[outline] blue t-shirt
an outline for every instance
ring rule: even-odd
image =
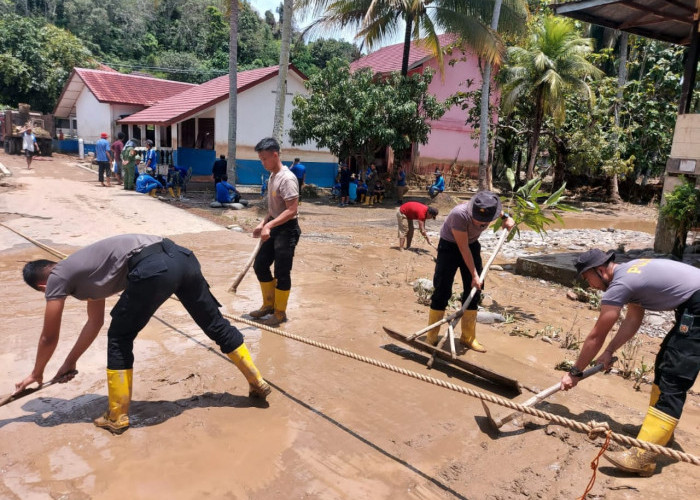
[[[431,187],[441,192],[443,192],[445,187],[445,183],[443,175],[442,177],[441,175]]]
[[[235,187],[226,181],[222,181],[216,184],[216,201],[220,203],[231,203],[234,199],[237,192]],[[230,190],[232,193],[228,194]]]
[[[397,186],[406,186],[406,175],[404,171],[402,171],[398,173]]]
[[[144,163],[147,168],[153,168],[155,172],[158,162],[158,155],[157,151],[153,148],[147,150],[144,156]]]
[[[292,166],[290,169],[291,171],[300,181],[303,180],[306,171],[306,167],[302,164],[300,163],[296,163],[298,164]]]
[[[109,160],[107,153],[110,149],[110,144],[106,139],[102,138],[97,141],[95,145],[96,151],[96,160],[102,162],[108,162]]]

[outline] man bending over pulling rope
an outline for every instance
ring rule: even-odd
[[[77,361],[93,342],[104,323],[105,299],[122,291],[121,296],[111,312],[112,319],[108,331],[108,355],[107,374],[109,407],[105,414],[93,422],[97,425],[119,435],[129,427],[128,413],[132,394],[133,341],[156,311],[172,294],[176,295],[190,315],[200,327],[234,363],[246,378],[250,386],[249,397],[264,398],[272,391],[252,361],[240,331],[226,320],[219,310],[220,305],[210,291],[197,259],[192,251],[158,236],[138,234],[127,234],[101,240],[78,251],[62,261],[36,260],[26,264],[23,271],[24,280],[33,288],[45,293],[46,303],[44,324],[39,341],[35,364],[31,374],[16,385],[17,393],[34,382],[42,384],[44,370],[57,346],[65,300],[68,295],[87,302],[87,320],[73,347],[53,380],[67,383],[74,375],[65,375],[75,369]]]

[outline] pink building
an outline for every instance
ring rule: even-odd
[[[478,136],[472,137],[474,130],[471,125],[466,125],[467,111],[455,106],[446,112],[440,120],[431,122],[432,130],[426,145],[415,145],[410,160],[415,173],[431,173],[437,168],[443,171],[448,170],[455,161],[460,171],[468,171],[471,176],[476,177],[478,172]],[[427,68],[432,68],[435,73],[429,88],[430,92],[442,101],[459,91],[472,91],[481,88],[482,78],[477,57],[468,49],[454,50],[452,54],[444,56],[444,74],[440,74],[437,60],[430,50],[421,44],[412,41],[409,60],[409,73],[422,72]],[[400,72],[403,53],[403,43],[382,48],[352,63],[351,71],[369,67],[377,74]],[[456,40],[455,35],[446,34],[439,37],[441,46],[448,46]],[[389,169],[393,160],[390,152],[386,159]],[[467,87],[466,81],[471,81],[472,85]],[[452,65],[448,64],[451,59],[455,61]]]

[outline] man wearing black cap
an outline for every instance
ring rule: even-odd
[[[461,318],[461,335],[460,340],[465,346],[478,352],[486,352],[485,348],[476,340],[475,332],[477,311],[482,283],[479,277],[482,271],[482,263],[478,238],[491,222],[501,216],[508,231],[515,225],[514,220],[504,213],[498,195],[489,191],[480,191],[468,203],[460,204],[449,213],[441,229],[437,260],[433,280],[434,290],[431,300],[429,319],[429,324],[433,324],[444,317],[446,307],[452,294],[452,287],[457,269],[460,270],[464,287],[462,298],[463,304],[469,294],[467,290],[475,286],[478,290]],[[427,332],[426,342],[436,345],[438,341],[439,326],[433,328]]]
[[[675,261],[664,259],[638,259],[622,264],[614,263],[614,253],[592,249],[578,256],[575,265],[578,272],[593,288],[603,291],[600,314],[595,325],[585,340],[579,356],[570,372],[562,377],[561,387],[565,390],[575,387],[581,376],[581,371],[588,366],[604,344],[606,336],[618,320],[622,307],[627,304],[627,312],[617,332],[597,360],[609,370],[614,352],[632,338],[641,325],[646,309],[657,311],[675,310],[675,324],[666,336],[656,357],[654,382],[652,386],[649,407],[637,439],[663,446],[670,440],[683,409],[687,392],[693,385],[700,369],[700,269]],[[654,474],[657,454],[637,447],[622,452],[605,454],[606,459],[620,469],[647,477]]]

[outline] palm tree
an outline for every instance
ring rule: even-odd
[[[566,110],[565,98],[568,94],[577,93],[592,102],[594,97],[586,81],[590,77],[598,77],[603,73],[588,61],[587,57],[592,51],[592,40],[580,37],[571,19],[548,16],[539,24],[533,25],[525,47],[509,47],[508,52],[508,64],[503,96],[503,111],[507,114],[512,110],[519,99],[525,99],[533,103],[534,109],[532,116],[528,150],[527,179],[532,179],[538,152],[540,135],[545,115],[550,115],[557,127],[564,122]]]
[[[404,26],[404,48],[402,64],[402,75],[407,76],[411,41],[418,40],[433,49],[442,70],[443,52],[437,35],[442,31],[457,34],[484,60],[499,64],[503,50],[503,45],[496,32],[489,27],[486,21],[491,19],[495,0],[298,0],[297,7],[304,9],[312,8],[317,25],[358,28],[357,37],[362,39],[370,49],[398,32]],[[503,0],[501,20],[505,28],[516,30],[523,25],[526,13],[525,3],[521,0]]]
[[[292,36],[292,28],[293,8],[294,0],[284,0],[282,15],[282,25],[280,55],[278,79],[273,134],[280,144],[282,143],[284,127],[284,113],[287,87],[286,87],[290,50],[290,44]]]
[[[229,124],[228,153],[227,174],[232,183],[236,184],[236,138],[237,116],[237,59],[238,17],[238,0],[230,0],[230,27],[229,50]]]

